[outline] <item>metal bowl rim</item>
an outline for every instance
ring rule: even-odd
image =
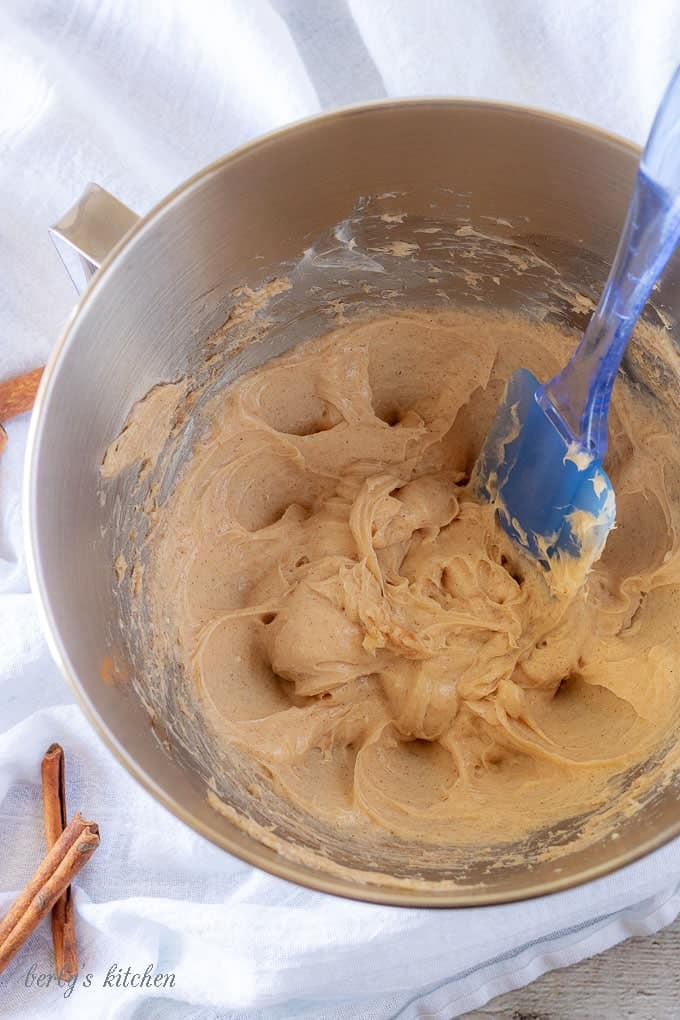
[[[680,835],[680,810],[676,822],[628,851],[613,855],[607,862],[553,880],[532,881],[529,873],[525,883],[503,893],[481,888],[408,889],[356,882],[299,864],[279,854],[272,860],[260,857],[267,849],[252,838],[252,846],[245,849],[233,841],[227,833],[217,831],[177,803],[139,764],[123,744],[111,733],[105,719],[94,707],[78,679],[55,622],[40,561],[37,528],[37,463],[46,407],[63,354],[72,341],[79,316],[110,278],[112,269],[122,251],[144,232],[152,228],[158,217],[210,175],[269,144],[336,120],[409,107],[444,107],[517,116],[561,126],[620,149],[639,159],[640,147],[618,135],[570,117],[536,108],[481,99],[439,96],[404,98],[356,104],[296,121],[258,137],[219,157],[182,183],[141,217],[109,253],[94,278],[71,312],[45,367],[30,423],[25,460],[23,504],[27,565],[31,589],[36,597],[39,618],[52,655],[91,725],[117,760],[140,785],[178,819],[211,842],[236,857],[277,877],[316,891],[369,903],[401,907],[438,908],[466,908],[516,902],[564,891],[609,874],[641,858]]]

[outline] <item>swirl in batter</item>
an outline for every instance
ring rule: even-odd
[[[371,827],[430,842],[466,844],[520,839],[533,830],[608,803],[615,777],[658,750],[677,728],[680,568],[678,561],[679,454],[658,406],[619,381],[612,414],[608,470],[618,496],[618,527],[577,595],[552,590],[547,576],[518,552],[494,521],[494,508],[474,501],[468,476],[508,375],[521,364],[545,379],[563,362],[575,338],[557,328],[513,316],[414,312],[348,323],[239,379],[211,404],[212,423],[150,533],[150,562],[143,589],[165,652],[190,676],[202,718],[221,739],[261,764],[263,775],[281,795],[331,824],[364,831]],[[119,441],[116,456],[130,457]]]

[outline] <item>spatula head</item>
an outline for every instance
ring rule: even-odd
[[[600,555],[615,520],[615,499],[612,485],[600,462],[576,442],[564,436],[536,399],[540,385],[530,371],[519,369],[511,377],[476,464],[474,482],[479,498],[495,502],[499,520],[506,532],[527,552],[551,571],[558,563],[573,567],[574,576],[585,573]]]

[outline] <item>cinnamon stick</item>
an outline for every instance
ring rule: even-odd
[[[41,769],[43,792],[44,820],[47,845],[49,850],[57,842],[66,825],[65,766],[64,752],[60,745],[55,743],[50,746],[43,759]],[[51,923],[56,975],[67,982],[78,973],[78,960],[72,895],[70,885],[52,908]]]
[[[0,923],[0,974],[18,950],[70,885],[72,881],[99,845],[99,831],[96,823],[86,821],[77,813],[42,861],[33,876]]]
[[[0,383],[0,423],[27,412],[33,407],[39,383],[43,372],[43,368],[37,368],[21,375],[11,378]]]

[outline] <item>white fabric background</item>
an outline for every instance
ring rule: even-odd
[[[642,142],[656,104],[679,56],[680,8],[674,0],[273,0],[2,0],[0,7],[0,378],[44,362],[73,302],[73,291],[45,232],[93,179],[142,212],[207,161],[262,132],[325,108],[383,96],[443,93],[489,97],[548,108],[585,119]],[[75,896],[83,974],[93,973],[92,985],[64,998],[65,989],[25,987],[28,967],[48,973],[52,962],[48,927],[44,925],[0,980],[0,1007],[5,1017],[187,1018],[315,1018],[450,1018],[544,972],[597,952],[634,933],[650,932],[672,920],[680,909],[680,844],[673,844],[632,868],[580,890],[523,905],[467,912],[410,912],[359,905],[309,893],[254,871],[191,834],[140,790],[95,738],[46,652],[24,569],[20,498],[26,420],[10,425],[10,444],[0,463],[0,906],[4,910],[43,854],[39,764],[44,748],[58,739],[68,751],[70,805],[101,822],[103,844],[78,881]],[[100,987],[112,962],[141,971],[149,963],[176,974],[175,988],[153,992]]]

